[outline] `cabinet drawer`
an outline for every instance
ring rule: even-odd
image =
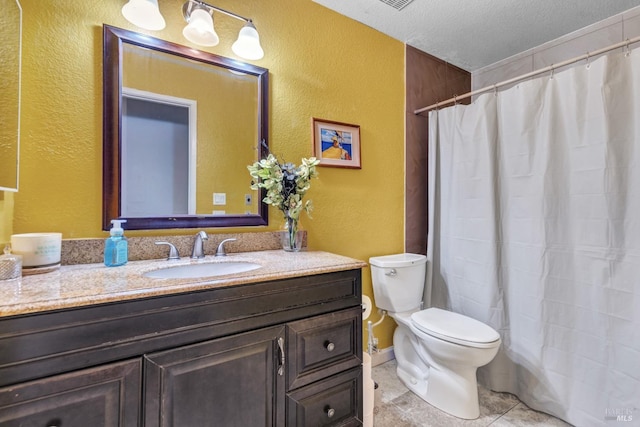
[[[287,324],[288,386],[289,390],[304,386],[318,380],[361,365],[362,345],[359,332],[362,327],[362,309],[358,307]]]
[[[140,389],[141,365],[140,358],[132,361],[111,364],[16,385],[0,389],[0,425],[4,427],[43,426],[83,427],[92,426],[115,427],[138,427],[140,400]]]
[[[305,427],[334,426],[362,426],[361,402],[362,388],[362,377],[360,369],[354,369],[287,394],[287,426]]]

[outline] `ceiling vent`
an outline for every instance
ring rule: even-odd
[[[380,0],[381,2],[386,4],[398,10],[402,9],[414,0]]]

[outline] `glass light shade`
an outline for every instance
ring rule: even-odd
[[[219,42],[219,38],[214,28],[212,16],[205,9],[195,9],[191,11],[187,25],[183,30],[183,34],[185,38],[194,43],[203,46],[216,46]]]
[[[165,28],[165,21],[159,10],[158,4],[158,0],[129,0],[122,8],[122,14],[128,21],[137,26],[144,29],[155,31]]]
[[[260,47],[259,35],[255,27],[251,22],[247,22],[247,24],[240,30],[238,38],[233,44],[232,47],[233,52],[244,59],[255,60],[263,58],[264,52],[261,46]]]

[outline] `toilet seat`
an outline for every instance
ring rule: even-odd
[[[461,314],[435,308],[430,308],[411,314],[411,323],[413,327],[422,332],[437,338],[450,342],[466,346],[478,348],[487,348],[495,346],[500,340],[499,334],[491,327],[481,322]]]

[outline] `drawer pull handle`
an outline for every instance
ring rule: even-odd
[[[327,415],[328,418],[332,418],[335,414],[335,410],[332,408],[328,406],[325,409],[325,411]]]
[[[328,352],[332,352],[335,348],[335,344],[329,341],[325,342],[325,347]]]
[[[285,357],[284,344],[284,340],[281,336],[277,341],[279,357],[278,375],[283,377],[284,373]]]

